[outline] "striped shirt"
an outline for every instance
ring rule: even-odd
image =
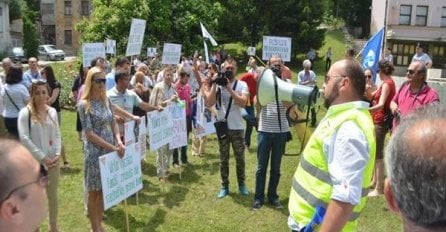
[[[286,117],[286,108],[283,104],[283,103],[279,101],[280,116],[281,126],[281,131],[279,125],[277,109],[277,105],[275,101],[271,103],[270,103],[265,106],[264,105],[261,109],[259,120],[259,131],[271,133],[275,133],[288,132],[289,130],[289,126],[288,121]]]

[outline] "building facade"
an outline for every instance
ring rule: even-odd
[[[407,67],[411,61],[412,57],[415,53],[416,43],[420,43],[426,53],[428,53],[433,61],[433,68],[438,69],[446,69],[446,0],[441,0],[372,0],[371,29],[371,35],[387,24],[386,33],[386,41],[384,46],[391,49],[394,59],[394,63],[395,67]]]
[[[77,32],[75,27],[78,22],[84,18],[90,16],[91,12],[91,0],[41,0],[41,31],[42,39],[41,37],[42,44],[53,44],[57,47],[65,51],[67,54],[76,55],[81,45],[80,42],[80,33]]]
[[[10,49],[12,45],[11,40],[9,22],[9,1],[7,0],[0,0],[0,52],[3,53],[7,53],[9,49]]]

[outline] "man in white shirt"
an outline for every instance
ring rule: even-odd
[[[432,66],[432,61],[428,54],[426,53],[424,53],[423,48],[419,42],[416,47],[416,52],[413,57],[411,63],[412,63],[415,61],[423,61],[427,68],[431,68]]]

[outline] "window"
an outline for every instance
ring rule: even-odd
[[[441,23],[441,27],[446,27],[446,7],[442,7],[442,12]]]
[[[4,29],[3,28],[4,21],[3,23],[4,20],[3,19],[3,9],[4,8],[0,7],[0,33],[3,32]]]
[[[415,53],[415,49],[416,45],[411,43],[412,44],[394,43],[392,47],[392,53],[394,57],[394,64],[398,66],[407,66],[410,64],[412,57]]]
[[[42,15],[54,15],[54,4],[52,3],[42,3],[41,5],[41,9]]]
[[[410,25],[411,19],[411,14],[412,6],[410,5],[401,5],[400,8],[400,13],[399,24],[402,25]]]
[[[72,2],[70,1],[65,1],[64,4],[65,2],[64,14],[70,16],[68,15],[72,15]]]
[[[414,23],[418,26],[426,26],[427,24],[428,6],[417,6],[416,11],[416,23]]]
[[[67,45],[72,45],[72,30],[65,30],[64,33],[64,44]]]
[[[89,16],[90,14],[90,1],[81,1],[81,15],[84,16]]]

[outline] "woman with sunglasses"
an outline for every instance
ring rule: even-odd
[[[102,216],[104,210],[102,192],[102,187],[99,164],[99,157],[110,152],[116,151],[122,157],[124,154],[125,148],[121,140],[121,137],[114,116],[114,111],[124,117],[131,116],[128,114],[123,116],[123,109],[117,110],[116,106],[112,105],[107,97],[105,84],[106,80],[104,71],[100,68],[94,67],[88,71],[85,82],[85,86],[81,101],[78,106],[78,110],[80,117],[85,138],[84,142],[85,164],[85,187],[88,194],[87,204],[88,208],[88,213],[93,232],[100,232],[104,231],[102,224]]]
[[[39,80],[33,80],[30,91],[31,97],[29,104],[19,112],[18,125],[20,140],[39,162],[46,166],[48,173],[49,183],[47,187],[47,193],[49,209],[49,215],[50,231],[54,232],[58,231],[57,221],[58,213],[58,189],[60,172],[58,159],[61,154],[61,136],[59,128],[57,111],[46,104],[49,97],[49,89],[45,81]]]
[[[366,82],[366,86],[364,95],[367,99],[370,102],[373,96],[373,92],[375,92],[377,88],[373,80],[374,73],[373,73],[372,69],[368,68],[364,70],[364,74]]]
[[[393,64],[387,60],[380,60],[378,64],[378,75],[381,81],[381,82],[376,91],[372,92],[371,104],[371,108],[369,108],[375,125],[376,145],[375,172],[373,176],[372,187],[374,184],[374,190],[367,195],[370,196],[378,196],[383,194],[384,186],[384,171],[383,156],[384,144],[386,135],[390,128],[385,125],[385,118],[386,114],[390,114],[390,103],[396,93],[395,84],[391,76],[394,70]]]
[[[61,110],[59,98],[60,98],[61,88],[61,84],[56,79],[53,69],[50,65],[46,65],[41,71],[41,75],[42,79],[46,80],[48,86],[50,90],[49,93],[49,97],[46,103],[55,109],[58,115],[58,122],[60,126],[61,124]],[[69,164],[66,157],[65,153],[65,149],[62,143],[62,150],[61,154],[64,166],[63,165],[64,169],[69,169]]]

